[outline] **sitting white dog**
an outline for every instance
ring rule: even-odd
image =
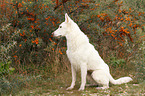
[[[53,31],[54,36],[65,36],[67,40],[67,55],[71,64],[72,76],[72,81],[71,86],[66,89],[69,90],[70,90],[74,88],[76,79],[76,72],[77,70],[81,70],[81,85],[79,89],[79,91],[82,90],[84,90],[86,82],[87,71],[91,71],[91,73],[87,75],[91,75],[94,80],[97,83],[103,85],[103,87],[98,87],[104,89],[109,88],[109,81],[113,84],[119,84],[126,83],[132,80],[130,77],[123,77],[116,80],[114,80],[109,71],[109,67],[108,66],[99,55],[97,51],[92,44],[89,43],[89,40],[87,36],[82,32],[78,26],[66,13],[65,16],[65,22],[61,23],[58,29],[54,32]]]

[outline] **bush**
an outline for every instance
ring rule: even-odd
[[[0,49],[0,79],[1,77],[1,76],[11,74],[15,69],[10,66],[11,62],[12,62],[11,57],[9,54],[11,48],[13,48],[16,44],[16,42],[11,39],[13,38],[9,37],[9,35],[10,33],[9,32],[10,24],[6,24],[8,25],[2,27],[0,31],[1,31],[1,34],[5,34],[3,35],[8,37],[7,39],[6,37],[5,41],[1,41],[0,44],[1,42]]]
[[[11,54],[13,57],[13,62],[18,63],[16,64],[23,63],[25,64],[30,63],[34,63],[38,64],[41,63],[46,55],[44,50],[43,50],[46,46],[46,45],[50,43],[51,36],[50,32],[51,34],[53,27],[51,26],[57,25],[55,24],[59,22],[55,22],[57,17],[58,16],[54,16],[54,12],[48,7],[52,6],[52,3],[47,3],[47,4],[44,2],[39,0],[31,1],[27,1],[27,2],[20,0],[18,1],[14,0],[12,4],[13,6],[13,12],[11,22],[13,27],[20,31],[19,32],[15,37],[14,40],[18,41],[17,42],[17,46],[11,50]]]
[[[110,60],[109,65],[110,65],[114,68],[119,68],[117,67],[124,68],[125,67],[125,63],[126,63],[124,59],[118,59],[115,57],[110,57]]]
[[[65,40],[64,38],[58,41],[52,38],[51,34],[56,28],[60,22],[64,21],[64,13],[68,13],[71,18],[80,26],[81,30],[87,34],[90,39],[90,42],[94,44],[95,47],[99,52],[102,58],[107,62],[111,62],[112,66],[121,67],[116,64],[121,63],[123,67],[132,60],[134,59],[136,54],[137,54],[144,37],[144,33],[143,33],[145,29],[144,24],[144,18],[145,20],[144,13],[145,9],[143,5],[144,1],[140,1],[136,0],[132,1],[123,0],[84,0],[80,1],[74,0],[75,1],[69,0],[65,0],[63,3],[58,0],[14,0],[11,2],[5,1],[2,4],[3,8],[0,9],[2,14],[1,16],[4,23],[0,24],[7,26],[7,24],[11,24],[8,29],[9,30],[1,31],[0,39],[3,44],[3,46],[7,48],[10,43],[11,47],[14,43],[14,46],[9,48],[8,52],[3,54],[9,54],[5,55],[11,58],[7,62],[12,61],[12,67],[15,67],[15,71],[17,71],[21,73],[25,70],[27,70],[26,66],[30,65],[35,66],[39,66],[44,65],[45,67],[48,63],[51,71],[51,66],[58,67],[54,73],[58,73],[59,67],[65,68],[62,63],[64,63],[66,59],[62,56],[59,57],[58,52],[61,56],[66,49],[66,45],[64,44]],[[112,62],[110,57],[116,57]],[[55,66],[61,61],[60,66]],[[131,5],[135,4],[135,6]],[[122,63],[125,61],[126,63]],[[7,9],[8,11],[4,10]]]
[[[0,62],[0,73],[1,77],[3,75],[7,75],[10,74],[8,75],[12,74],[12,72],[16,69],[11,67],[10,66],[11,62],[10,61],[6,63],[2,62]]]

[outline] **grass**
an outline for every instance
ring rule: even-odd
[[[77,76],[77,80],[76,85],[74,89],[70,91],[66,91],[66,88],[70,86],[71,82],[71,77],[70,64],[66,58],[66,56],[61,55],[61,59],[58,64],[58,62],[48,61],[48,63],[44,64],[36,65],[31,64],[26,66],[19,66],[19,71],[15,70],[15,73],[11,74],[12,75],[5,76],[1,79],[0,77],[0,96],[70,96],[103,96],[111,95],[114,96],[124,96],[128,95],[132,96],[141,96],[145,95],[145,88],[144,69],[144,62],[142,59],[138,59],[142,62],[137,62],[128,63],[118,59],[114,59],[109,63],[108,64],[110,68],[110,71],[112,75],[115,79],[125,76],[129,76],[133,78],[133,81],[126,84],[118,85],[114,85],[110,84],[110,88],[105,90],[97,90],[96,87],[90,86],[92,87],[86,87],[84,91],[78,91],[78,90],[80,86],[80,76],[81,75]],[[55,58],[54,61],[59,59],[60,58]],[[117,62],[118,66],[114,66]],[[54,65],[50,65],[54,63],[56,63]],[[135,63],[139,66],[137,66],[133,63]],[[52,62],[52,63],[49,64],[49,62]],[[24,68],[25,69],[20,69],[20,68]],[[139,69],[137,71],[136,67],[137,68]],[[53,59],[49,59],[47,60],[51,60]],[[124,66],[120,65],[124,64]],[[54,67],[55,69],[52,68]]]
[[[70,91],[66,91],[66,88],[70,86],[71,82],[71,74],[69,62],[67,62],[64,58],[66,57],[64,57],[62,61],[61,60],[59,64],[57,63],[55,64],[57,68],[56,71],[53,69],[55,71],[52,71],[50,64],[36,66],[28,65],[26,66],[25,70],[21,71],[20,72],[11,74],[12,75],[5,76],[1,79],[0,80],[0,96],[70,96],[100,96],[105,95],[105,96],[109,95],[116,96],[124,96],[128,95],[133,96],[131,95],[140,96],[145,95],[145,81],[143,77],[143,75],[139,75],[142,74],[143,74],[144,70],[134,71],[136,70],[135,65],[134,67],[132,63],[129,63],[123,67],[119,65],[119,66],[120,67],[111,65],[114,64],[117,62],[121,62],[115,59],[114,62],[108,63],[112,76],[116,79],[125,76],[129,76],[133,78],[133,81],[128,83],[129,84],[115,85],[110,84],[110,88],[105,90],[99,90],[94,86],[86,87],[84,91],[78,91],[81,82],[80,77],[80,73],[77,77],[76,85],[74,89]],[[68,67],[69,68],[65,68],[62,64]],[[65,61],[68,63],[66,63],[62,62]],[[139,74],[138,74],[136,73],[141,73]],[[60,68],[61,66],[61,70]]]
[[[137,84],[136,83],[138,82],[131,82],[127,84],[117,85],[111,85],[110,83],[110,87],[109,89],[101,90],[95,89],[97,88],[93,86],[87,87],[86,87],[84,91],[78,91],[80,84],[80,79],[78,76],[77,80],[76,85],[74,89],[70,91],[66,91],[66,88],[70,85],[71,81],[71,74],[70,72],[66,72],[59,75],[55,77],[50,76],[46,77],[47,76],[43,77],[43,75],[33,76],[16,76],[19,81],[23,81],[24,83],[19,89],[17,86],[17,89],[9,94],[1,95],[4,96],[10,96],[10,94],[13,96],[70,96],[100,96],[104,95],[109,96],[107,95],[118,96],[123,96],[130,95],[141,96],[145,95],[145,81],[141,83]]]

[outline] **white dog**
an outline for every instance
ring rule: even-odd
[[[109,88],[109,81],[113,84],[119,84],[126,83],[132,80],[130,77],[123,77],[116,80],[114,80],[109,71],[109,67],[108,66],[99,55],[97,51],[92,44],[89,43],[89,40],[87,36],[82,32],[78,26],[66,13],[65,16],[65,22],[61,23],[59,27],[56,31],[53,32],[54,36],[65,36],[67,40],[67,55],[71,64],[72,77],[72,81],[71,86],[66,89],[69,90],[70,90],[74,88],[76,79],[76,72],[77,70],[81,70],[81,85],[79,89],[79,91],[82,90],[84,90],[86,82],[87,71],[91,71],[91,73],[89,75],[93,78],[96,83],[103,85],[103,87],[98,87],[104,89]]]

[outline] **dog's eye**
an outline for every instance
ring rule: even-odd
[[[59,26],[59,28],[62,28],[62,26]]]

